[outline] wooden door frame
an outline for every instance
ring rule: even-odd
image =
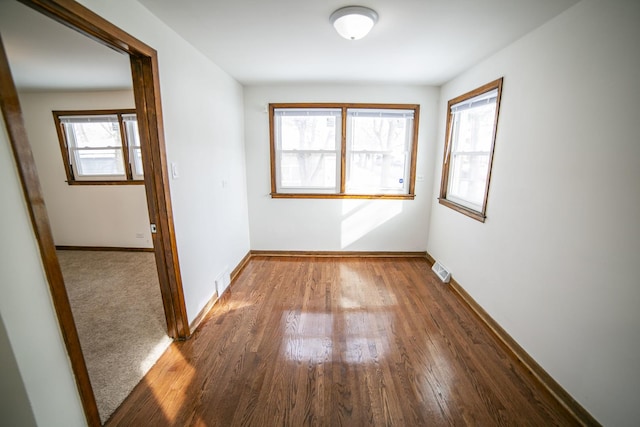
[[[164,140],[157,55],[156,51],[83,6],[72,0],[17,0],[22,3],[75,30],[115,50],[130,56],[134,95],[141,142],[146,194],[150,221],[157,225],[157,232],[152,235],[168,335],[177,340],[189,338],[190,333],[181,280],[170,196],[168,173]],[[36,237],[58,320],[69,357],[88,425],[99,426],[101,422],[83,355],[56,252],[47,212],[33,156],[26,132],[18,97],[4,49],[0,39],[0,104],[34,232]]]

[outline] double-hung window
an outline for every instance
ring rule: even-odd
[[[272,197],[375,198],[414,198],[415,170],[419,105],[319,104],[270,104]]]
[[[295,193],[301,191],[311,193],[334,193],[339,186],[340,162],[341,110],[333,108],[279,108],[274,111],[274,137],[277,143],[276,148],[277,156],[275,174],[277,185],[277,192]]]
[[[102,111],[54,111],[53,114],[58,134],[62,155],[69,184],[104,184],[141,183],[144,178],[139,134],[135,110],[104,110]]]
[[[439,202],[466,215],[483,222],[486,217],[486,208],[499,109],[502,83],[502,78],[448,101],[447,132]]]

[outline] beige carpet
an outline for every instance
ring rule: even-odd
[[[166,326],[153,253],[141,252],[72,251],[62,250],[58,255],[85,359],[101,418],[104,423],[167,348],[171,341],[166,334]]]

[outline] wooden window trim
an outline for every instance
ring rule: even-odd
[[[298,199],[376,199],[409,200],[415,199],[415,185],[420,107],[420,104],[391,104],[369,103],[269,103],[269,112],[270,154],[271,186],[270,197],[275,198]],[[346,193],[346,144],[347,110],[351,108],[385,109],[414,110],[414,118],[411,153],[409,163],[410,164],[408,194],[352,194]],[[278,193],[276,179],[276,145],[274,127],[274,111],[280,108],[311,108],[340,109],[342,122],[341,135],[340,170],[340,193]]]
[[[144,185],[144,179],[134,179],[130,162],[130,149],[126,131],[123,120],[123,115],[132,114],[136,114],[136,109],[107,109],[105,110],[57,110],[52,112],[61,151],[63,163],[68,185]],[[90,116],[92,115],[116,115],[118,121],[122,147],[126,179],[122,180],[109,179],[99,180],[82,180],[76,179],[73,173],[69,152],[69,148],[63,123],[61,122],[60,117],[69,116]]]
[[[442,168],[441,186],[438,200],[441,205],[448,207],[458,212],[471,218],[484,223],[486,219],[486,212],[490,182],[491,179],[493,159],[499,114],[503,80],[502,77],[479,87],[471,91],[449,100],[447,106],[447,115],[445,141]],[[452,118],[451,107],[459,103],[495,89],[497,89],[496,112],[493,125],[493,132],[489,156],[487,177],[483,199],[482,209],[478,211],[468,207],[447,199],[447,191],[450,173],[451,143],[451,134]]]

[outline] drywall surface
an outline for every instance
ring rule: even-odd
[[[27,427],[36,426],[34,415],[20,374],[19,369],[8,338],[1,315],[0,318],[0,414],[2,414],[2,422],[9,426],[22,426]]]
[[[43,426],[81,426],[86,424],[76,386],[53,307],[49,290],[15,166],[4,122],[0,118],[0,199],[2,203],[2,220],[0,224],[0,238],[3,243],[0,248],[0,315],[27,394],[36,423]]]
[[[192,321],[215,293],[214,280],[221,274],[234,268],[249,251],[249,237],[244,154],[243,88],[238,83],[137,2],[127,2],[127,7],[115,7],[113,3],[96,0],[83,0],[82,3],[103,17],[157,50],[162,101],[166,149],[169,166],[175,164],[178,175],[171,178],[170,185],[178,251],[188,317]]]
[[[245,88],[245,127],[247,176],[252,250],[350,251],[425,251],[432,181],[435,128],[438,93],[436,88],[420,86],[386,86],[285,85],[281,86],[249,86]],[[302,102],[391,103],[420,104],[416,196],[414,200],[311,199],[271,199],[269,124],[267,109],[268,103],[298,103]]]
[[[20,98],[25,124],[35,159],[48,211],[54,239],[55,245],[153,248],[144,185],[68,185],[52,111],[57,110],[77,110],[130,109],[135,107],[132,91],[102,92],[37,92],[21,93]]]
[[[486,223],[477,222],[433,201],[428,246],[428,251],[450,269],[456,279],[553,377],[603,425],[631,426],[640,418],[640,400],[636,389],[640,383],[639,356],[640,304],[640,148],[637,126],[640,120],[638,71],[640,67],[640,3],[628,1],[601,2],[585,0],[445,85],[441,93],[437,159],[443,154],[446,101],[504,75],[504,81]],[[434,195],[439,191],[441,164],[435,168]]]

